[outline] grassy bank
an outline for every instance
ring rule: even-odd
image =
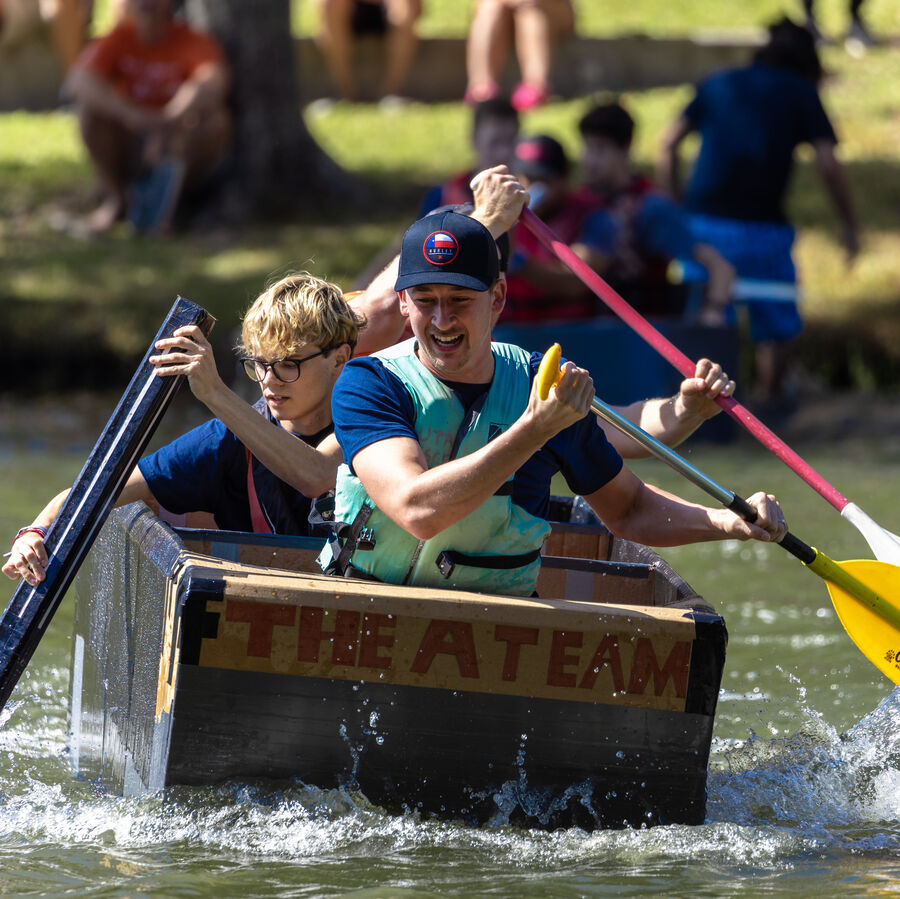
[[[468,112],[461,104],[415,105],[388,114],[375,107],[341,105],[307,122],[317,139],[347,169],[395,193],[381,213],[360,218],[352,209],[325,209],[316,221],[249,227],[239,234],[207,228],[166,240],[136,240],[122,230],[92,241],[74,236],[63,226],[93,203],[91,174],[71,114],[6,114],[0,117],[0,317],[5,345],[19,348],[0,362],[0,389],[14,387],[23,359],[41,356],[49,361],[34,372],[36,390],[95,383],[111,365],[128,372],[177,292],[207,306],[223,323],[217,330],[221,348],[230,341],[229,329],[267,279],[291,269],[307,268],[349,286],[370,258],[409,223],[423,187],[468,164]],[[825,62],[831,74],[823,93],[842,136],[842,150],[864,224],[864,250],[853,270],[845,269],[834,217],[808,158],[801,161],[791,196],[791,211],[802,232],[797,250],[807,298],[808,327],[801,350],[811,370],[831,383],[870,387],[900,384],[900,286],[896,261],[900,247],[900,109],[900,55],[888,48],[871,50],[862,60],[850,57],[841,47],[825,49]],[[777,2],[746,2],[726,11],[722,4],[697,0],[676,6],[660,3],[616,3],[578,5],[583,33],[604,34],[638,29],[658,33],[682,33],[696,27],[751,26],[772,17],[783,7]],[[691,95],[688,86],[625,96],[639,124],[636,152],[638,164],[650,168],[661,131]],[[552,132],[577,154],[576,122],[588,99],[554,104],[527,116],[525,130]],[[431,0],[422,25],[424,33],[460,33],[457,0]],[[900,32],[900,12],[885,0],[871,0],[866,9],[876,30]],[[843,26],[843,4],[820,2],[824,27],[836,31]],[[311,3],[296,4],[298,31],[312,28]]]

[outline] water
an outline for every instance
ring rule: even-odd
[[[501,825],[480,829],[383,813],[356,793],[320,790],[300,783],[231,783],[202,789],[180,788],[142,799],[112,798],[73,778],[67,758],[66,714],[72,607],[65,602],[0,720],[0,894],[53,896],[403,896],[729,896],[900,895],[900,695],[859,652],[838,623],[823,584],[777,548],[736,542],[664,550],[677,569],[727,617],[730,641],[711,757],[707,824],[595,833],[525,831]],[[798,479],[753,444],[696,450],[689,458],[720,481],[746,494],[764,485],[783,499],[793,531],[837,559],[870,556],[861,537]],[[895,440],[799,448],[807,458],[882,524],[898,531]],[[78,472],[87,448],[68,454],[52,447],[12,445],[0,442],[0,530],[12,534],[38,504]],[[696,493],[651,461],[640,466],[640,474],[694,499]],[[12,593],[4,582],[0,601]]]

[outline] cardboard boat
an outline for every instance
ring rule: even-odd
[[[174,784],[203,785],[228,779],[295,778],[317,787],[359,789],[370,801],[393,811],[409,810],[478,823],[597,827],[703,822],[711,735],[727,640],[725,623],[653,550],[615,538],[598,524],[556,523],[547,541],[537,598],[522,598],[330,578],[317,573],[318,540],[170,527],[140,503],[113,512],[79,575],[72,663],[71,752],[76,772],[126,796],[154,792]]]

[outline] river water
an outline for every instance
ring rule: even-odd
[[[711,756],[707,821],[704,825],[586,833],[577,829],[546,833],[498,825],[483,829],[384,813],[357,794],[321,790],[299,783],[229,783],[202,789],[177,788],[141,800],[109,796],[74,778],[68,762],[66,717],[72,605],[66,600],[0,719],[0,893],[25,896],[304,897],[548,896],[900,896],[900,693],[870,664],[843,631],[822,583],[776,546],[724,543],[663,551],[683,576],[727,617],[730,640]],[[837,559],[871,557],[864,541],[820,498],[757,445],[743,442],[725,447],[700,446],[688,453],[696,466],[745,495],[762,486],[782,498],[794,533]],[[882,435],[878,438],[798,447],[822,473],[884,525],[900,531],[896,503],[900,440]],[[13,533],[38,505],[77,474],[89,446],[66,450],[43,442],[22,440],[0,439],[0,529]],[[641,475],[698,500],[700,495],[654,461],[639,465]],[[12,591],[4,581],[0,598],[4,605]]]

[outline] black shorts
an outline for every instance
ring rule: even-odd
[[[355,1],[351,27],[354,35],[363,35],[370,34],[383,35],[387,29],[387,22],[386,11],[383,3],[360,2],[360,0]]]

